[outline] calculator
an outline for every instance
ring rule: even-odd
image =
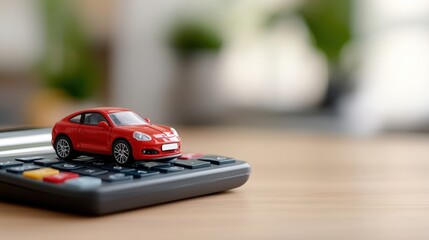
[[[244,161],[230,157],[212,154],[191,153],[185,154],[181,157],[166,161],[137,161],[129,165],[117,165],[108,158],[93,156],[81,156],[77,158],[65,161],[58,158],[50,144],[50,129],[35,129],[0,133],[0,200],[86,215],[101,215],[143,207],[151,205],[220,192],[239,187],[247,181],[250,175],[250,165]]]

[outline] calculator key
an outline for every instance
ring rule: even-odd
[[[181,160],[197,159],[204,156],[204,154],[200,153],[187,153],[185,154],[184,154],[180,157],[178,158]]]
[[[8,161],[0,162],[0,169],[3,169],[11,167],[21,166],[24,164],[21,162],[16,161],[10,160],[12,161]]]
[[[177,158],[173,158],[173,159],[166,160],[162,160],[162,163],[166,163],[170,165],[172,165],[176,160],[177,162]]]
[[[160,171],[162,173],[170,173],[182,171],[186,168],[175,166],[169,166],[167,167],[157,167],[153,169]]]
[[[23,172],[23,176],[24,176],[28,178],[39,180],[42,180],[44,177],[54,175],[59,173],[59,171],[55,169],[49,168],[43,168],[39,169],[33,170]]]
[[[72,170],[72,172],[77,173],[81,175],[88,176],[95,176],[107,173],[109,171],[105,170],[96,168],[86,167],[84,168],[79,169],[75,170]]]
[[[140,170],[136,170],[128,172],[125,173],[130,174],[135,178],[141,178],[157,175],[160,173],[158,171],[154,171]]]
[[[174,164],[174,165],[183,167],[191,169],[195,169],[199,168],[210,167],[211,165],[210,163],[206,161],[202,161],[196,160],[192,159],[194,160],[177,160]]]
[[[57,159],[48,159],[44,158],[46,159],[42,159],[34,161],[34,164],[41,166],[48,167],[52,166],[52,165],[64,162],[64,161]]]
[[[72,179],[66,180],[64,183],[64,185],[74,188],[81,189],[89,189],[98,187],[102,184],[102,180],[98,178],[93,177],[89,177],[83,176],[84,177],[80,177]]]
[[[69,171],[79,169],[85,167],[83,166],[78,164],[70,163],[61,163],[59,164],[55,164],[50,167],[60,170],[67,171]]]
[[[146,170],[154,169],[158,167],[167,167],[171,166],[170,163],[166,162],[140,162],[135,165],[135,166],[140,169],[148,169]]]
[[[228,157],[212,155],[206,155],[206,156],[199,158],[199,160],[206,161],[207,161],[213,164],[220,165],[234,163],[235,161],[235,159]]]
[[[27,163],[33,163],[35,160],[39,160],[45,158],[42,156],[31,156],[29,157],[24,157],[16,158],[15,160],[20,162]]]
[[[125,172],[134,171],[135,169],[136,168],[131,168],[123,166],[116,165],[112,164],[108,164],[106,165],[101,167],[101,168],[109,171],[120,172]]]
[[[81,162],[85,162],[94,161],[94,158],[89,156],[81,155],[83,156],[79,156],[79,157],[73,159],[72,161]]]
[[[63,183],[67,180],[69,179],[78,178],[79,176],[79,174],[68,172],[61,172],[59,173],[54,175],[48,176],[43,178],[43,181],[53,183],[60,184],[58,183]]]
[[[41,167],[34,165],[24,165],[22,166],[12,167],[7,169],[6,171],[9,172],[13,173],[17,173],[21,174],[26,171],[33,170],[41,168]]]
[[[96,160],[98,161],[91,161],[87,163],[88,166],[95,167],[100,167],[108,165],[108,163],[105,163],[107,162]]]
[[[112,182],[123,181],[128,180],[132,180],[134,176],[123,173],[108,173],[110,174],[106,174],[98,176],[99,177],[103,180],[105,181]]]

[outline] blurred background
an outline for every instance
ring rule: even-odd
[[[103,1],[99,0],[0,0],[0,126],[5,127],[28,126],[50,126],[65,115],[85,107],[106,106],[128,107],[157,123],[185,125],[198,125],[213,124],[282,127],[307,131],[344,132],[361,135],[370,135],[390,131],[428,131],[429,121],[429,2],[425,0],[402,1],[398,0],[232,0],[228,1],[210,0],[201,1],[181,0],[154,1],[126,0]]]

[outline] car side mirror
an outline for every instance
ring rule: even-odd
[[[108,123],[105,121],[101,121],[97,124],[100,128],[101,127],[105,129],[108,129],[109,127]]]
[[[144,118],[144,119],[147,123],[151,123],[151,120],[148,118]]]

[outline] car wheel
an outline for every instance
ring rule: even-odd
[[[130,145],[126,141],[122,140],[119,140],[115,142],[113,148],[113,155],[115,162],[121,165],[128,164],[132,162],[133,161],[132,152]]]
[[[72,143],[69,138],[62,136],[61,136],[57,138],[55,142],[55,151],[57,155],[60,159],[66,160],[70,160],[74,158],[75,156],[75,152],[73,148]]]

